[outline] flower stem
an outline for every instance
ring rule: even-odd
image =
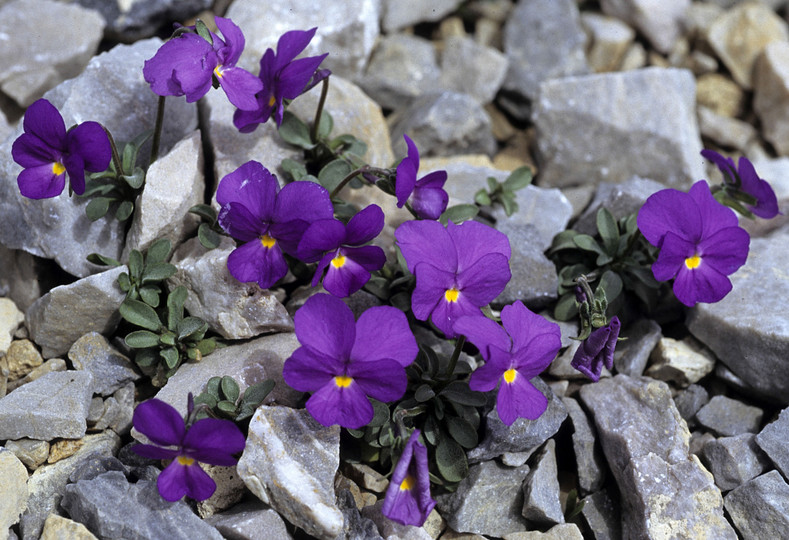
[[[450,359],[449,365],[447,370],[446,375],[447,380],[451,379],[454,373],[455,368],[461,352],[466,340],[465,335],[460,335],[457,339],[453,353]]]
[[[325,77],[322,82],[322,86],[321,95],[318,104],[314,121],[312,127],[310,137],[312,142],[316,143],[323,110],[327,95],[329,86],[329,77]]]
[[[154,163],[158,157],[159,148],[163,123],[165,103],[165,96],[159,96],[153,139],[151,153],[150,164]]]
[[[386,169],[382,169],[377,167],[373,167],[369,165],[362,165],[362,166],[352,171],[342,179],[340,183],[334,188],[330,194],[330,198],[333,198],[338,195],[341,190],[355,177],[364,173],[370,173],[378,175],[388,175],[390,171]]]
[[[122,162],[119,155],[118,151],[117,146],[111,133],[106,127],[102,125],[102,127],[106,134],[108,138],[110,145],[111,149],[112,159],[114,165],[116,177],[119,177],[125,173],[122,167]]]

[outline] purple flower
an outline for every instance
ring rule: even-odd
[[[553,360],[561,347],[560,331],[559,326],[532,312],[520,302],[516,302],[501,309],[502,326],[485,317],[462,317],[454,325],[455,331],[464,335],[477,347],[486,363],[474,371],[469,381],[469,386],[472,390],[485,392],[493,390],[500,384],[497,399],[497,410],[499,417],[505,424],[510,425],[518,418],[536,419],[547,409],[548,399],[529,381],[546,369]]]
[[[276,177],[256,161],[249,161],[222,179],[217,190],[216,198],[221,207],[218,219],[220,225],[231,236],[244,243],[230,254],[227,265],[230,273],[241,282],[257,282],[261,288],[269,288],[287,273],[288,267],[283,252],[295,256],[302,235],[312,222],[321,219],[330,219],[333,215],[333,207],[327,191],[317,183],[306,181],[294,182],[286,185],[280,190]]]
[[[724,175],[724,185],[734,187],[757,200],[756,206],[748,206],[749,210],[754,214],[765,219],[773,218],[779,213],[776,195],[768,182],[759,177],[750,161],[744,157],[740,157],[738,163],[739,167],[735,167],[734,161],[712,150],[706,149],[701,151],[701,155],[715,164]]]
[[[421,527],[436,504],[430,493],[430,485],[428,465],[427,450],[423,444],[419,442],[420,430],[416,429],[411,435],[405,446],[392,475],[381,510],[386,517],[401,524]]]
[[[511,251],[507,236],[481,223],[470,221],[457,225],[450,221],[446,228],[437,221],[405,221],[395,232],[397,243],[406,261],[408,268],[416,277],[416,286],[412,296],[412,309],[416,318],[424,321],[430,318],[437,328],[449,338],[454,338],[458,333],[452,328],[455,321],[463,315],[475,315],[482,317],[480,309],[496,298],[504,289],[511,276],[509,261]]]
[[[196,500],[208,499],[216,489],[215,482],[203,471],[198,462],[221,466],[233,466],[238,460],[232,455],[242,451],[245,446],[245,437],[234,423],[228,420],[209,418],[198,420],[187,429],[183,419],[174,407],[157,399],[151,399],[138,405],[134,411],[133,422],[135,429],[147,437],[153,444],[137,444],[131,450],[144,457],[155,459],[172,459],[171,463],[159,474],[157,485],[161,496],[168,501],[177,501],[185,495]]]
[[[144,79],[150,84],[153,92],[160,96],[186,96],[187,102],[194,102],[204,96],[212,86],[214,75],[233,106],[243,110],[254,110],[257,106],[255,94],[262,89],[262,82],[249,72],[235,65],[243,51],[245,40],[241,30],[230,19],[215,17],[217,27],[225,39],[211,33],[213,45],[195,33],[187,32],[166,42],[151,59],[145,62],[143,70]]]
[[[284,110],[283,100],[292,100],[308,90],[330,74],[328,70],[316,71],[319,65],[328,54],[294,60],[307,46],[315,34],[317,27],[307,31],[294,30],[285,33],[278,39],[276,55],[271,48],[267,49],[260,61],[260,70],[259,74],[263,89],[258,93],[255,108],[237,111],[234,115],[234,124],[242,133],[254,132],[258,124],[264,123],[273,115],[278,126],[282,125]]]
[[[15,140],[12,147],[13,160],[24,168],[17,180],[20,191],[23,196],[33,199],[51,198],[59,195],[63,191],[67,172],[72,190],[78,195],[84,194],[85,188],[84,171],[97,172],[106,170],[111,160],[111,149],[108,137],[102,126],[96,122],[85,122],[66,131],[64,121],[57,109],[47,99],[39,99],[28,107],[23,122],[24,133]]]
[[[614,316],[608,325],[595,329],[580,345],[575,354],[571,363],[572,366],[595,382],[599,380],[603,365],[608,369],[612,369],[615,349],[621,326],[618,317]]]
[[[415,358],[418,348],[404,313],[395,307],[383,306],[369,308],[355,321],[351,311],[341,299],[325,294],[319,294],[309,298],[295,314],[295,332],[301,345],[284,364],[283,375],[285,382],[296,390],[313,393],[305,407],[320,424],[327,426],[335,424],[352,429],[360,428],[373,420],[374,410],[367,396],[383,402],[393,401],[404,395],[407,384],[405,369]]]
[[[662,190],[649,197],[639,212],[637,219],[638,226],[647,241],[661,249],[658,258],[652,267],[653,275],[659,282],[675,278],[673,289],[678,300],[690,308],[698,302],[718,302],[733,288],[727,277],[744,264],[747,258],[750,237],[746,231],[738,226],[738,221],[734,212],[718,203],[711,194],[706,181],[699,181],[686,193],[671,189]]]
[[[336,219],[315,221],[305,232],[298,248],[299,258],[305,262],[314,262],[319,261],[311,285],[316,287],[326,271],[323,286],[330,293],[339,297],[346,297],[361,289],[370,278],[370,273],[383,267],[386,260],[383,250],[378,246],[364,246],[378,235],[384,226],[384,212],[376,205],[370,205],[353,216],[347,225]]]
[[[408,150],[407,156],[401,161],[396,170],[396,179],[395,188],[398,209],[409,201],[418,218],[435,220],[445,211],[448,203],[448,194],[444,191],[443,186],[447,179],[447,171],[435,171],[418,180],[416,178],[419,167],[419,153],[417,147],[408,136],[404,135]]]

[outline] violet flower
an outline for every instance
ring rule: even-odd
[[[406,525],[421,527],[436,504],[435,500],[431,497],[427,450],[425,446],[419,442],[420,430],[416,428],[410,436],[400,456],[387,489],[381,510],[384,516],[396,522]]]
[[[302,235],[312,222],[333,217],[333,207],[327,190],[316,183],[307,181],[294,182],[286,185],[280,190],[277,178],[258,162],[250,160],[222,179],[217,189],[216,198],[221,207],[218,219],[220,226],[231,236],[243,243],[230,254],[227,265],[230,273],[240,282],[257,282],[261,288],[269,288],[287,273],[288,266],[283,253],[295,256]]]
[[[499,417],[505,424],[510,425],[518,418],[536,419],[547,409],[548,399],[529,381],[548,367],[555,357],[561,346],[560,330],[558,325],[549,321],[526,308],[520,300],[501,309],[502,326],[485,317],[461,317],[454,325],[455,332],[466,336],[479,350],[486,363],[473,372],[468,384],[472,390],[487,392],[499,387],[496,406]]]
[[[138,405],[133,413],[133,424],[135,429],[147,437],[153,444],[136,444],[131,450],[145,458],[173,460],[159,475],[156,485],[162,497],[169,501],[177,501],[185,495],[196,500],[205,500],[215,492],[216,485],[209,475],[199,466],[198,462],[221,466],[233,466],[238,460],[233,456],[245,448],[245,437],[236,425],[228,420],[205,418],[197,421],[187,428],[183,419],[174,407],[157,399],[150,399]]]
[[[404,312],[390,306],[380,306],[367,309],[356,322],[349,307],[341,299],[325,294],[318,294],[309,298],[296,313],[294,319],[296,335],[301,345],[284,363],[283,374],[285,382],[296,390],[313,393],[306,403],[306,408],[317,421],[325,426],[337,424],[350,429],[360,428],[372,420],[375,411],[367,396],[383,402],[395,401],[404,395],[407,385],[406,368],[414,359],[419,351]]]
[[[618,317],[614,316],[608,325],[595,329],[580,345],[575,354],[571,363],[572,366],[595,382],[599,380],[603,366],[610,370],[613,366],[615,348],[621,327]]]
[[[39,199],[55,197],[63,191],[67,173],[72,191],[80,196],[85,190],[85,170],[92,172],[100,172],[106,170],[111,160],[111,146],[107,135],[102,126],[96,122],[88,121],[66,130],[64,121],[58,110],[47,99],[39,99],[28,107],[23,120],[24,133],[15,140],[12,147],[12,156],[15,162],[24,167],[17,179],[18,186],[22,195],[32,199]]]
[[[294,60],[307,46],[315,34],[317,27],[307,31],[294,30],[284,33],[278,40],[276,53],[269,47],[261,58],[259,76],[263,87],[256,97],[256,106],[249,109],[236,111],[234,115],[234,124],[240,132],[246,133],[254,131],[258,124],[264,123],[273,115],[278,127],[282,125],[284,110],[284,100],[292,100],[308,90],[330,74],[328,70],[315,71],[328,54]]]
[[[691,308],[698,302],[712,303],[720,300],[733,288],[728,276],[743,265],[747,258],[750,237],[746,231],[738,226],[737,216],[732,210],[718,203],[713,197],[706,182],[699,181],[686,193],[671,189],[662,190],[650,196],[639,212],[637,219],[638,227],[648,242],[660,248],[658,259],[652,266],[653,275],[659,282],[675,278],[673,289],[678,300]]]
[[[746,157],[740,157],[736,168],[732,158],[725,157],[713,150],[705,149],[701,151],[701,155],[714,163],[723,174],[725,186],[730,186],[752,197],[757,201],[757,205],[747,205],[749,210],[754,214],[765,219],[771,219],[779,213],[776,195],[769,183],[758,176],[752,163]]]
[[[187,32],[164,43],[152,58],[146,61],[143,68],[144,80],[149,83],[153,92],[160,96],[186,96],[187,103],[197,101],[207,93],[212,86],[214,76],[232,104],[241,110],[254,110],[257,106],[255,95],[263,86],[261,81],[252,74],[236,65],[245,45],[245,39],[240,29],[229,18],[215,17],[217,27],[224,37],[224,40],[212,32],[213,45],[197,34]]]
[[[442,188],[447,179],[447,172],[442,170],[432,172],[420,179],[416,179],[420,161],[418,149],[411,139],[406,134],[404,136],[408,149],[407,156],[401,161],[396,170],[395,192],[397,200],[397,207],[401,208],[408,200],[416,214],[419,218],[436,220],[446,209],[448,202],[448,193]]]
[[[458,333],[452,328],[455,321],[465,315],[475,315],[482,318],[481,308],[496,298],[504,289],[511,276],[509,261],[511,251],[507,235],[481,223],[470,221],[457,225],[450,221],[445,229],[438,221],[419,221],[408,221],[399,226],[395,233],[398,245],[410,271],[416,276],[416,287],[412,294],[412,311],[417,319],[425,321],[429,318],[448,338],[454,338]]]
[[[323,287],[334,296],[346,297],[361,289],[370,278],[371,272],[381,269],[387,259],[383,251],[379,246],[364,246],[380,233],[384,225],[384,212],[376,205],[370,205],[353,216],[347,225],[336,219],[315,221],[305,232],[298,248],[299,258],[305,262],[318,262],[312,282],[313,287],[317,286],[323,277]]]

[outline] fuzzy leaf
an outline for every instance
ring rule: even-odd
[[[475,195],[474,199],[477,204],[484,206],[488,206],[492,204],[492,200],[486,190],[480,189]]]
[[[486,395],[482,392],[472,391],[468,386],[468,382],[458,381],[453,381],[445,388],[440,392],[440,396],[444,397],[455,403],[477,407],[484,406],[486,402]]]
[[[344,159],[336,159],[330,162],[319,171],[318,176],[319,183],[330,192],[334,190],[340,183],[351,171],[350,165]]]
[[[469,449],[476,447],[478,443],[478,435],[476,429],[468,422],[462,418],[452,416],[448,416],[446,419],[447,428],[452,438],[463,447]]]
[[[216,232],[206,223],[201,223],[198,228],[198,238],[203,247],[210,250],[216,248],[221,244],[221,236]]]
[[[169,347],[160,351],[160,355],[168,368],[173,369],[178,365],[179,359],[179,355],[177,349],[174,347]]]
[[[217,403],[216,409],[223,415],[229,418],[234,418],[236,415],[236,407],[235,403],[227,400],[222,400]]]
[[[203,337],[208,328],[206,322],[198,317],[190,316],[186,317],[178,323],[176,328],[179,341],[190,340],[199,340]]]
[[[464,479],[468,473],[468,464],[466,455],[463,449],[454,439],[445,436],[440,439],[436,448],[435,457],[438,468],[443,478],[451,482],[458,482]]]
[[[321,114],[320,123],[318,127],[318,137],[322,139],[328,138],[332,131],[334,126],[332,117],[327,110],[323,109]]]
[[[157,286],[147,285],[138,289],[139,294],[143,302],[144,302],[154,308],[158,307],[159,301],[160,290]]]
[[[449,220],[456,224],[459,224],[474,218],[478,214],[479,209],[476,205],[470,204],[460,204],[448,208],[443,212],[439,218],[439,222],[446,226]]]
[[[512,191],[520,190],[531,184],[533,177],[531,168],[527,166],[522,166],[512,172],[504,182],[502,186]]]
[[[294,181],[298,181],[308,174],[306,166],[302,163],[289,158],[285,158],[281,163],[281,167],[285,173],[289,174]]]
[[[165,262],[170,254],[171,246],[170,240],[166,238],[159,238],[152,243],[148,249],[146,255],[146,261],[148,265],[156,264]]]
[[[285,111],[283,117],[283,121],[279,129],[280,136],[288,143],[304,149],[311,149],[315,146],[310,137],[309,127],[295,115],[289,111]]]
[[[152,332],[145,330],[140,330],[129,333],[124,340],[127,345],[132,348],[141,349],[159,346],[159,336]]]
[[[143,186],[145,178],[145,172],[139,167],[135,167],[133,173],[129,175],[121,175],[121,177],[132,189],[137,190]]]
[[[215,210],[209,205],[205,204],[199,204],[191,207],[187,212],[192,213],[198,216],[202,219],[212,224],[217,221],[217,214]]]
[[[87,256],[88,262],[98,265],[103,266],[119,266],[122,264],[120,262],[112,258],[96,253],[92,253]],[[124,273],[120,275],[126,275],[128,280],[128,274]]]
[[[115,218],[119,221],[126,221],[132,214],[134,210],[134,204],[130,201],[122,201],[118,207],[115,213]]]
[[[90,220],[95,222],[105,216],[108,212],[111,199],[104,197],[98,197],[91,200],[87,205],[85,210],[87,216]]]
[[[606,251],[610,256],[615,256],[618,249],[620,236],[618,224],[609,210],[603,207],[598,210],[596,218],[597,226],[599,233]]]
[[[426,384],[422,384],[422,385],[418,387],[414,395],[415,399],[420,402],[425,402],[429,400],[436,395],[430,386]]]
[[[169,263],[163,262],[154,262],[146,265],[141,278],[141,283],[146,284],[163,281],[173,276],[177,270],[175,266]]]
[[[249,387],[245,390],[242,399],[242,404],[248,405],[257,408],[265,399],[275,386],[275,381],[271,380],[266,380]]]
[[[158,349],[154,348],[149,348],[138,351],[135,356],[135,362],[141,367],[146,368],[154,366],[159,360]]]
[[[123,301],[119,307],[119,311],[123,319],[135,325],[155,332],[159,330],[161,326],[161,322],[158,316],[152,307],[140,301],[127,298]]]
[[[167,326],[171,331],[175,331],[179,322],[183,319],[183,306],[188,294],[186,289],[182,284],[169,293],[167,300],[168,316],[168,321]]]
[[[569,321],[578,314],[578,310],[576,304],[574,292],[570,292],[563,295],[559,300],[555,306],[553,316],[556,320],[563,321]]]
[[[129,254],[129,260],[128,265],[129,269],[129,273],[133,281],[139,283],[144,267],[143,257],[141,252],[135,249],[132,249]]]
[[[220,392],[221,377],[215,376],[210,378],[206,384],[205,392],[214,397],[217,401],[221,399]]]
[[[222,393],[226,399],[234,403],[237,401],[240,394],[240,390],[238,384],[232,377],[228,376],[223,376],[220,383],[220,386]]]

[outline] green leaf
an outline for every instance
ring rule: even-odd
[[[90,220],[95,222],[105,216],[108,212],[111,199],[104,197],[98,197],[91,200],[87,205],[85,210],[87,216]]]
[[[501,203],[504,209],[507,216],[512,216],[518,209],[518,205],[515,199],[515,194],[511,191],[502,191],[500,198]]]
[[[165,262],[169,255],[171,248],[171,244],[168,238],[159,238],[153,242],[147,250],[146,261],[149,265],[161,263]]]
[[[206,339],[202,339],[195,345],[200,352],[202,356],[206,356],[215,350],[217,346],[216,340],[213,338]]]
[[[140,330],[129,333],[124,340],[128,347],[140,349],[159,346],[159,336],[155,333],[144,330]]]
[[[127,298],[123,301],[119,307],[119,311],[123,319],[137,326],[153,331],[158,331],[161,326],[161,322],[158,316],[152,307],[140,301]]]
[[[146,284],[163,281],[174,275],[177,270],[175,266],[169,263],[161,262],[157,262],[153,263],[150,263],[146,265],[141,278],[141,283]]]
[[[132,215],[134,208],[134,204],[129,201],[122,201],[118,207],[115,213],[115,218],[119,221],[126,221]]]
[[[331,133],[333,129],[333,119],[327,110],[323,109],[321,114],[320,123],[318,127],[318,137],[323,139],[328,138]]]
[[[356,156],[364,156],[367,150],[367,144],[364,142],[349,134],[343,134],[331,140],[329,144],[330,148],[343,154],[352,154]]]
[[[468,422],[465,419],[453,416],[448,416],[446,419],[446,425],[450,435],[453,439],[463,447],[467,449],[475,448],[478,443],[478,435],[476,429]]]
[[[211,34],[209,30],[203,21],[197,18],[195,24],[195,29],[198,35],[199,35],[209,43],[213,45],[213,40]]]
[[[612,256],[615,256],[619,245],[619,241],[620,237],[618,224],[611,213],[607,208],[602,207],[598,210],[596,218],[597,223],[597,227],[607,253]]]
[[[428,415],[426,419],[424,424],[422,433],[428,443],[434,446],[436,446],[440,432],[439,428],[438,423],[433,415]]]
[[[618,274],[608,269],[601,277],[597,288],[601,287],[605,292],[606,298],[609,303],[613,302],[618,297],[622,290],[623,285],[622,280]]]
[[[201,339],[207,330],[208,326],[206,322],[198,317],[188,316],[181,320],[176,327],[178,338],[181,341],[187,338],[197,339]],[[198,337],[197,334],[201,334]]]
[[[179,322],[183,319],[183,306],[188,294],[186,289],[183,285],[179,286],[169,293],[167,300],[168,318],[167,326],[171,331],[175,331]]]
[[[161,343],[165,345],[171,346],[175,346],[176,343],[175,334],[174,334],[168,330],[161,334],[160,339]]]
[[[238,384],[232,377],[228,376],[223,376],[220,383],[220,387],[225,398],[230,401],[234,403],[237,401],[240,394],[240,390]]]
[[[236,415],[236,407],[235,403],[227,400],[223,400],[218,402],[216,408],[219,412],[221,414],[229,418],[234,418]]]
[[[144,302],[154,308],[158,307],[159,303],[159,299],[160,289],[156,286],[146,285],[138,289],[139,294],[143,302]]]
[[[520,190],[531,184],[533,177],[531,168],[527,166],[522,166],[512,172],[503,184],[504,187],[512,191]]]
[[[177,349],[174,347],[167,347],[169,348],[162,349],[159,354],[164,359],[165,363],[168,368],[173,369],[178,365],[179,359],[179,355]]]
[[[352,170],[349,164],[344,159],[335,159],[322,168],[318,174],[319,183],[330,192],[334,190],[340,183]]]
[[[215,408],[218,400],[213,396],[209,394],[204,392],[194,398],[194,402],[195,406],[200,404],[204,404],[211,408]]]
[[[131,287],[131,283],[129,277],[129,276],[126,272],[122,272],[117,279],[118,284],[122,291],[128,292]]]
[[[475,195],[474,199],[477,204],[484,206],[488,206],[492,204],[492,200],[486,190],[480,189]]]
[[[221,236],[213,230],[207,223],[201,223],[198,228],[198,238],[201,244],[207,249],[215,249],[221,244]]]
[[[144,267],[143,257],[141,252],[135,249],[132,249],[129,254],[129,260],[128,265],[129,269],[129,273],[133,281],[139,283]]]
[[[446,226],[449,220],[453,221],[453,223],[458,224],[474,218],[478,214],[479,209],[476,205],[470,204],[460,204],[447,208],[443,214],[439,218],[439,222]]]
[[[143,186],[145,179],[145,172],[139,167],[135,167],[133,173],[130,175],[121,175],[121,177],[131,188],[135,190],[139,190]]]
[[[574,292],[569,292],[560,297],[554,309],[553,317],[559,321],[569,321],[579,313],[576,304]]]
[[[198,216],[202,219],[212,224],[217,222],[217,214],[215,210],[209,205],[205,204],[199,204],[190,208],[188,212],[192,213]]]
[[[485,179],[487,180],[486,181],[488,186],[488,191],[491,195],[492,194],[499,190],[499,183],[496,179],[496,178],[490,176]]]
[[[472,391],[468,386],[468,382],[458,381],[453,381],[442,390],[439,395],[448,399],[453,402],[463,405],[467,405],[475,407],[480,407],[486,404],[486,395],[482,392]]]
[[[87,256],[88,262],[102,266],[111,266],[115,267],[117,266],[121,266],[120,262],[112,258],[96,253],[92,253]],[[120,274],[122,275],[126,273]],[[128,274],[127,277],[128,280]]]
[[[464,450],[454,439],[445,436],[440,439],[436,448],[435,457],[437,466],[442,477],[451,482],[458,482],[464,479],[468,473],[468,464]]]
[[[306,166],[302,163],[289,158],[285,158],[281,163],[281,167],[285,173],[289,174],[294,181],[298,181],[308,174]]]
[[[422,385],[418,387],[413,397],[419,402],[425,402],[429,400],[436,395],[430,386],[426,384],[422,384]]]
[[[275,381],[271,380],[266,380],[249,387],[245,389],[242,399],[242,404],[248,405],[257,408],[265,399],[275,386]]]
[[[280,136],[288,143],[304,149],[311,149],[315,146],[310,137],[309,127],[294,114],[286,110],[283,116],[283,121],[279,129]]]
[[[141,367],[146,368],[154,366],[159,360],[158,349],[154,348],[149,348],[138,351],[135,356],[135,362]]]
[[[212,396],[218,401],[221,399],[220,392],[221,377],[215,376],[210,378],[206,384],[205,392]]]
[[[578,234],[572,239],[577,247],[583,250],[599,254],[605,254],[605,252],[594,238],[589,235],[585,234]]]

